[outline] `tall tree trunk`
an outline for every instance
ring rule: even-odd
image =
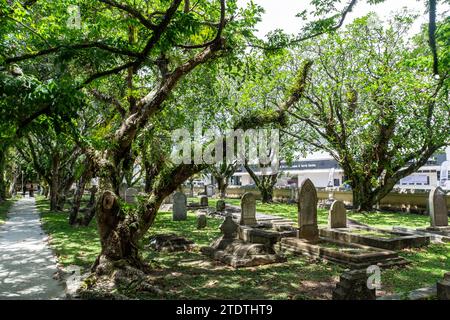
[[[219,191],[220,199],[224,199],[226,196],[226,189],[228,186],[227,179],[222,177],[215,177],[217,181]]]
[[[364,212],[369,212],[373,210],[373,206],[375,205],[377,197],[377,193],[372,190],[372,186],[371,181],[364,177],[357,177],[352,180],[353,207],[355,211]]]
[[[97,274],[107,273],[112,263],[116,263],[123,261],[130,265],[139,269],[144,269],[145,267],[140,256],[138,243],[140,238],[139,228],[133,227],[139,223],[135,215],[124,215],[120,208],[118,197],[113,193],[109,191],[105,191],[98,200],[96,208],[97,223],[99,232],[101,247],[101,252],[98,257],[92,268]],[[149,206],[146,210],[152,210]],[[156,216],[157,209],[154,208]]]
[[[6,158],[4,150],[0,150],[0,203],[4,201],[5,200],[7,196],[6,191],[6,183],[4,179],[5,170],[5,166]]]
[[[95,202],[96,194],[98,190],[97,186],[92,186],[90,190],[91,196],[90,194],[90,199],[88,203],[88,210],[85,215],[82,222],[83,226],[89,226],[90,223],[94,217],[96,213],[96,207],[94,206]]]
[[[49,186],[50,190],[50,210],[52,211],[56,211],[58,210],[59,196],[58,192],[59,190],[59,175],[60,159],[58,154],[54,154],[52,157],[51,182],[50,180]]]
[[[271,203],[273,200],[273,189],[277,181],[278,175],[278,174],[265,175],[258,177],[254,172],[249,166],[250,165],[245,164],[244,166],[247,171],[251,177],[254,181],[257,187],[261,194],[261,199],[262,203]]]
[[[70,225],[74,225],[77,221],[79,211],[83,195],[84,195],[85,188],[87,181],[87,176],[83,174],[80,178],[77,184],[77,188],[75,192],[74,197],[73,204],[71,212],[69,216],[69,223]]]

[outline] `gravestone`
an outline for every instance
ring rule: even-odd
[[[220,212],[225,211],[225,209],[226,205],[224,200],[220,199],[218,201],[217,199],[216,206],[216,210]]]
[[[356,270],[346,271],[340,276],[340,280],[333,291],[332,300],[376,300],[376,288],[369,289],[367,285],[367,281],[368,277],[366,269],[358,269]]]
[[[125,200],[127,203],[131,203],[131,204],[136,202],[136,195],[138,194],[138,190],[134,188],[127,188],[125,192]]]
[[[206,195],[202,195],[201,197],[200,195],[200,206],[207,207],[208,205],[208,197]]]
[[[170,233],[168,234],[160,234],[150,237],[149,246],[152,249],[156,251],[165,252],[189,251],[195,247],[194,242],[190,240],[175,234]]]
[[[238,226],[234,220],[232,219],[232,215],[227,215],[224,221],[220,227],[220,229],[223,235],[223,239],[232,239],[236,238],[238,227]]]
[[[436,227],[448,227],[448,211],[446,203],[445,192],[439,187],[435,187],[430,190],[429,197],[429,212],[431,219],[431,227],[435,228]]]
[[[202,229],[206,227],[207,223],[207,218],[205,213],[199,213],[197,216],[197,229]]]
[[[241,212],[240,225],[255,225],[257,224],[256,217],[256,198],[254,194],[250,193],[246,193],[242,196],[241,201]]]
[[[346,228],[347,226],[346,208],[343,202],[338,200],[335,200],[332,204],[330,209],[329,212],[328,220],[329,228]]]
[[[180,192],[176,192],[173,197],[173,221],[177,221],[186,220],[187,218],[187,199],[184,193]]]
[[[437,296],[438,300],[450,300],[450,272],[448,272],[444,275],[444,279],[437,282]]]
[[[212,197],[214,194],[214,186],[212,185],[207,185],[206,188],[206,194],[208,197]]]
[[[298,238],[314,241],[318,239],[317,211],[317,193],[314,185],[310,179],[305,179],[301,184],[299,189],[298,204],[298,226],[299,224]]]

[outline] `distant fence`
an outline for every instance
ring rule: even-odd
[[[427,213],[428,192],[408,193],[398,193],[392,192],[382,199],[378,205],[378,209],[385,210],[411,212],[425,214]],[[342,201],[347,205],[352,205],[353,197],[351,191],[332,191],[318,190],[317,194],[319,201],[331,198]],[[277,202],[286,202],[295,201],[297,197],[297,189],[289,188],[274,188],[273,200]],[[240,199],[245,192],[253,192],[259,200],[260,198],[260,193],[257,188],[239,187],[230,187],[226,189],[226,197],[231,198]],[[194,196],[201,192],[204,192],[204,188],[195,187],[193,191]],[[450,208],[450,196],[446,196],[447,207]],[[191,190],[190,188],[184,188],[184,193],[189,194]],[[214,193],[218,193],[217,187]]]

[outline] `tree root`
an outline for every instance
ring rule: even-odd
[[[77,293],[81,299],[98,299],[117,300],[132,299],[137,297],[141,294],[148,294],[160,297],[163,295],[163,291],[153,284],[149,275],[140,269],[131,265],[127,260],[111,261],[101,257],[95,270],[83,283]]]

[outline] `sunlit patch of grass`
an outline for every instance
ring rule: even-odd
[[[355,220],[361,223],[380,228],[390,228],[394,226],[400,226],[414,228],[421,228],[429,226],[429,217],[422,215],[398,212],[379,212],[359,213],[348,211],[348,218]],[[286,218],[296,222],[298,217],[297,204],[276,203],[264,204],[257,200],[257,211],[261,213],[265,213]],[[318,224],[323,226],[328,224],[328,210],[324,209],[318,209]],[[225,199],[226,203],[233,205],[240,206],[240,199]],[[209,199],[210,206],[215,207],[217,200],[215,199]]]
[[[60,263],[65,266],[72,265],[78,265],[87,268],[94,262],[96,257],[100,251],[100,245],[95,218],[88,227],[73,227],[68,224],[68,212],[53,212],[49,211],[49,201],[39,197],[36,200],[36,204],[40,212],[44,230],[50,235],[50,246],[54,249]]]
[[[421,228],[426,227],[430,225],[430,218],[427,216],[416,214],[407,213],[399,212],[379,212],[361,213],[349,212],[348,217],[362,223],[376,227],[383,228],[389,228],[395,226],[400,226],[414,228]]]
[[[434,284],[443,277],[444,273],[450,271],[450,243],[444,244],[432,244],[426,247],[420,248],[409,249],[401,251],[400,255],[412,263],[403,268],[398,268],[383,270],[381,276],[383,289],[388,289],[396,293],[403,293],[423,287],[429,286]]]
[[[332,284],[343,270],[339,265],[323,262],[313,262],[306,257],[289,254],[287,263],[275,264],[250,268],[235,269],[211,260],[200,253],[200,247],[209,244],[220,236],[219,227],[223,219],[208,217],[207,227],[198,231],[196,227],[196,217],[194,211],[188,211],[187,221],[172,221],[172,213],[159,211],[154,225],[150,229],[142,244],[142,252],[144,257],[152,266],[155,284],[163,290],[165,299],[314,299],[322,296],[313,289],[306,290],[301,281],[310,281],[320,286],[322,282]],[[82,227],[74,228],[68,225],[68,213],[48,212],[48,201],[38,197],[37,205],[41,212],[45,230],[51,235],[51,244],[63,265],[76,264],[87,268],[92,264],[100,250],[95,220],[88,228]],[[391,292],[401,293],[433,284],[442,277],[444,272],[450,270],[450,244],[444,245],[432,245],[428,247],[401,251],[401,255],[412,262],[408,267],[382,270],[382,289]],[[194,241],[197,246],[192,251],[168,253],[156,252],[145,247],[150,236],[163,233],[173,233]],[[286,217],[296,221],[296,204],[262,204],[258,202],[257,211]],[[364,220],[376,225],[385,225],[387,217],[394,219],[397,214],[373,213],[381,219]],[[396,224],[402,220],[410,226],[421,221],[413,215],[403,215],[399,221],[388,221]],[[327,210],[319,210],[319,222],[325,224],[327,217]],[[232,200],[226,199],[228,203],[239,205],[239,199]],[[140,295],[139,298],[162,298],[150,295]],[[210,206],[215,206],[215,199],[209,199]]]

